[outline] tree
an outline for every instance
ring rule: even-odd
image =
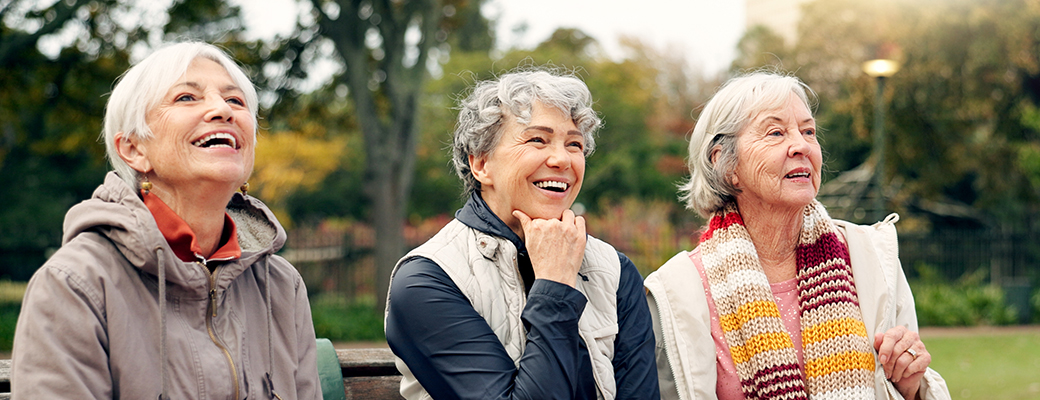
[[[111,89],[111,82],[127,67],[129,55],[115,43],[133,41],[133,27],[122,27],[104,16],[120,6],[114,1],[59,1],[45,7],[30,1],[10,1],[0,5],[0,196],[3,206],[0,210],[0,275],[10,279],[26,279],[45,259],[47,250],[60,244],[62,217],[71,205],[87,197],[104,176],[105,166],[102,147],[95,145],[103,109],[102,95]],[[48,54],[39,51],[41,41],[49,40],[51,44],[59,33],[80,30],[86,35]]]
[[[375,262],[377,267],[377,304],[384,304],[392,268],[404,251],[403,231],[406,208],[414,176],[419,101],[428,73],[429,62],[435,63],[451,49],[445,42],[454,28],[480,29],[479,9],[481,2],[477,0],[428,0],[406,1],[384,0],[310,0],[318,29],[311,43],[330,42],[345,69],[335,80],[348,87],[364,142],[365,156],[364,193],[369,202],[372,224],[376,234]],[[477,46],[479,42],[474,41],[465,45]]]
[[[903,181],[898,197],[907,205],[919,199],[961,202],[984,212],[1004,225],[1020,225],[1038,212],[1038,192],[1030,180],[1034,152],[1040,142],[1035,117],[1030,116],[1040,97],[1040,8],[1026,0],[951,0],[862,2],[839,0],[808,2],[799,25],[798,43],[791,48],[778,50],[785,69],[794,72],[816,90],[821,100],[817,120],[830,171],[841,171],[863,163],[871,153],[874,81],[860,71],[860,64],[884,50],[902,62],[902,69],[888,81],[885,99],[889,105],[885,129],[889,144],[886,152],[885,181]],[[741,49],[764,49],[767,37]],[[754,60],[757,54],[743,54],[737,59]]]
[[[248,49],[236,36],[242,25],[237,9],[220,0],[176,0],[169,7],[170,19],[165,26],[144,25],[145,19],[124,21],[119,15],[141,15],[143,3],[126,0],[86,0],[43,2],[12,0],[0,3],[0,196],[3,206],[0,210],[0,276],[15,279],[26,279],[44,262],[48,251],[60,246],[62,218],[70,206],[89,197],[108,169],[104,156],[104,146],[98,143],[105,103],[114,81],[130,66],[132,48],[146,47],[162,33],[169,39],[192,38],[213,41],[234,49]]]

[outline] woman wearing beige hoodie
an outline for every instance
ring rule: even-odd
[[[275,253],[285,241],[285,233],[271,212],[259,200],[235,191],[244,185],[252,171],[256,138],[257,94],[239,67],[218,48],[204,43],[181,43],[159,50],[127,71],[114,89],[107,105],[104,130],[108,155],[116,172],[109,173],[91,198],[71,208],[66,217],[62,247],[35,273],[27,288],[15,334],[12,373],[12,396],[24,399],[243,399],[316,399],[321,397],[316,366],[316,346],[306,290],[298,271]]]

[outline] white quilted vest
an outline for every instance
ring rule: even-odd
[[[403,262],[417,256],[428,258],[440,266],[467,297],[474,309],[486,320],[517,366],[524,351],[527,337],[520,316],[526,304],[523,282],[517,267],[517,249],[509,240],[493,236],[471,228],[456,219],[450,222],[434,237],[402,258],[395,267],[394,274]],[[615,248],[589,235],[576,288],[586,296],[588,302],[579,321],[579,332],[589,350],[599,399],[614,400],[616,389],[612,360],[614,353],[614,341],[618,331],[616,295],[620,280],[620,261]],[[398,358],[395,365],[402,374],[401,393],[406,399],[431,399],[429,395],[421,386],[402,360]]]

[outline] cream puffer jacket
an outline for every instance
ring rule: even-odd
[[[708,306],[700,275],[688,252],[682,251],[644,280],[653,321],[657,350],[657,360],[662,399],[716,399],[716,347],[711,335],[711,324]],[[899,219],[893,214],[870,227],[834,219],[835,224],[844,234],[848,243],[855,284],[868,337],[873,339],[875,332],[883,332],[901,324],[914,332],[918,330],[914,301],[898,258],[898,245],[894,223]],[[940,374],[929,368],[923,377],[920,390],[923,399],[931,400],[951,399],[947,386]],[[877,399],[902,400],[902,396],[886,378],[875,353],[875,393]]]

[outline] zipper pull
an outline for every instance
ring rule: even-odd
[[[210,297],[212,312],[212,317],[217,317],[217,302],[216,298],[217,298],[216,294],[217,292],[215,288],[210,290]]]

